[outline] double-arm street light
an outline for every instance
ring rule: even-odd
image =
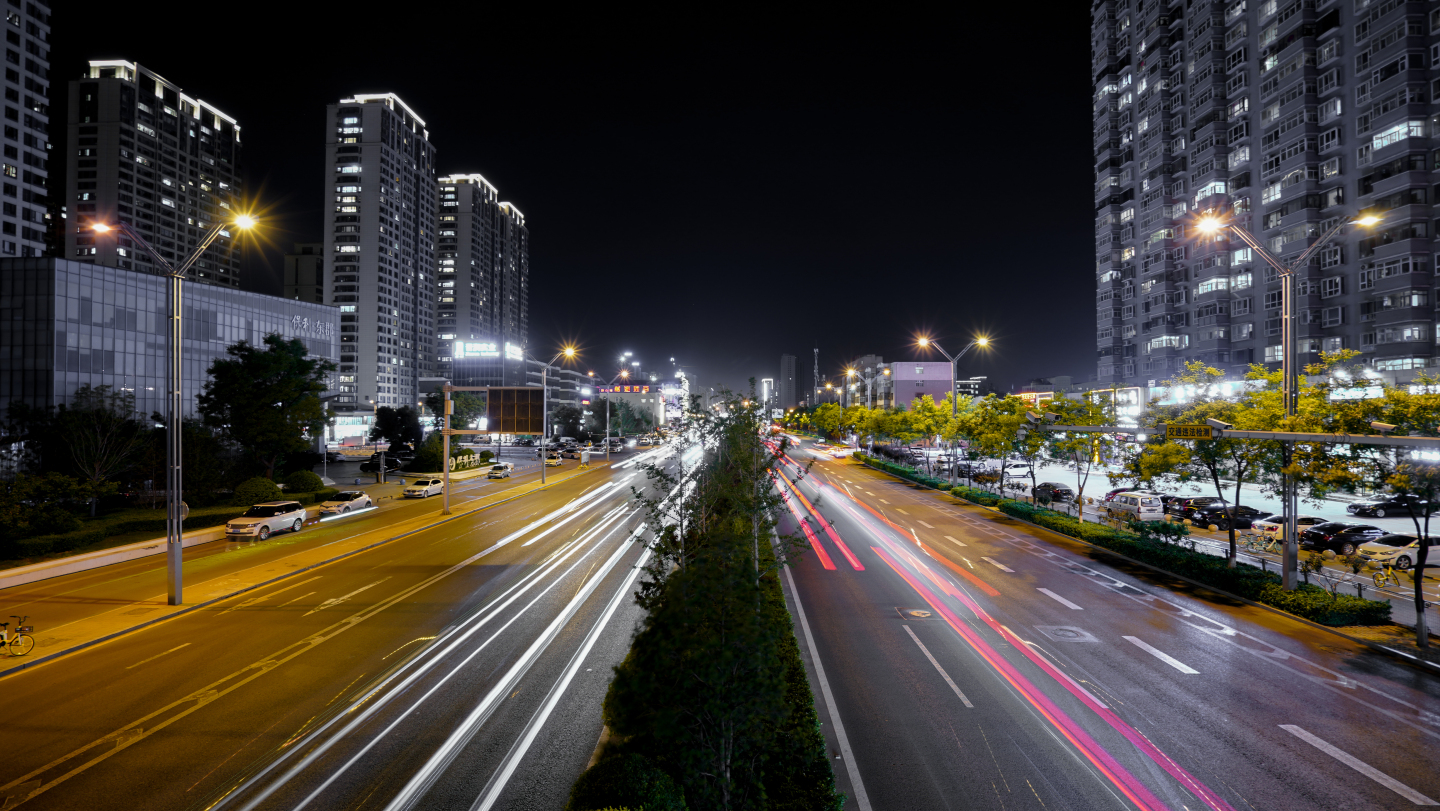
[[[122,221],[115,224],[95,223],[90,228],[100,234],[118,232],[146,251],[169,279],[168,293],[169,319],[167,336],[168,362],[168,392],[166,410],[167,454],[167,552],[168,604],[182,605],[182,567],[184,506],[182,499],[182,431],[183,409],[182,372],[182,283],[188,271],[220,235],[230,236],[226,228],[251,229],[255,224],[253,217],[241,214],[230,221],[217,223],[206,234],[191,254],[180,265],[172,265],[130,226]]]
[[[611,411],[610,391],[604,392],[607,412],[606,418],[605,450],[607,464],[610,459],[610,409]],[[624,379],[628,381],[630,374],[629,369],[625,369],[610,380],[607,386],[613,389],[616,380]],[[592,370],[588,375],[593,378],[595,373]],[[622,356],[620,360],[624,361],[625,356]],[[631,353],[626,353],[627,356]]]
[[[974,346],[988,347],[989,339],[985,336],[978,336],[971,341],[956,355],[952,357],[936,342],[926,337],[917,338],[917,344],[922,348],[933,347],[943,355],[951,364],[952,378],[951,386],[952,420],[958,412],[958,363]],[[953,439],[950,470],[952,484],[954,480],[954,469],[957,461]]]
[[[540,450],[541,461],[542,485],[546,483],[546,469],[548,461],[548,454],[546,450],[549,429],[548,424],[549,417],[548,410],[548,386],[547,382],[548,368],[562,357],[569,359],[575,357],[577,351],[572,347],[565,347],[559,352],[547,363],[542,366],[542,436]],[[527,352],[525,354],[533,359],[535,357]]]
[[[1296,313],[1294,290],[1297,271],[1309,264],[1319,249],[1340,233],[1345,226],[1353,223],[1369,227],[1379,222],[1379,217],[1362,215],[1343,219],[1327,231],[1287,266],[1269,252],[1255,236],[1234,221],[1224,221],[1212,216],[1205,216],[1198,221],[1197,227],[1202,233],[1215,234],[1227,228],[1276,271],[1282,284],[1282,400],[1287,418],[1296,416],[1298,400],[1298,360],[1296,356]],[[1284,544],[1282,557],[1283,587],[1287,590],[1295,590],[1297,583],[1298,551],[1297,524],[1297,487],[1293,476],[1285,475],[1283,481]],[[1282,445],[1284,467],[1289,468],[1294,446],[1287,442]]]

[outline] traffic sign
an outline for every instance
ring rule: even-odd
[[[1214,429],[1208,425],[1186,424],[1166,424],[1166,439],[1203,440],[1214,439]]]

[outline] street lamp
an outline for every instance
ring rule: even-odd
[[[610,391],[605,391],[606,409],[606,436],[605,440],[606,456],[607,464],[610,459],[609,443],[610,433],[610,409],[611,411]],[[622,371],[610,380],[607,386],[613,389],[616,380],[620,379],[624,379],[628,380],[630,373],[628,369],[622,369]],[[622,356],[620,361],[624,362],[624,356]],[[595,372],[588,373],[593,377]],[[632,354],[627,352],[626,356]]]
[[[542,436],[540,450],[542,465],[542,485],[546,484],[546,464],[548,460],[546,449],[548,437],[548,386],[547,382],[548,368],[562,357],[569,359],[576,357],[576,350],[572,347],[565,347],[548,362],[542,366]],[[527,352],[525,353],[533,360],[538,360]]]
[[[917,344],[923,348],[933,347],[943,355],[950,363],[952,367],[952,382],[951,389],[952,411],[952,421],[958,412],[958,363],[970,349],[976,346],[988,347],[989,339],[985,336],[978,336],[970,342],[956,355],[952,357],[936,342],[923,336],[917,339]],[[957,461],[953,441],[952,442],[952,457],[950,469],[950,477],[952,484],[954,481],[954,468]]]
[[[1272,255],[1254,235],[1234,221],[1224,221],[1212,216],[1205,216],[1196,223],[1201,233],[1214,234],[1227,228],[1276,271],[1282,283],[1282,400],[1287,418],[1296,416],[1298,397],[1298,364],[1296,356],[1296,319],[1294,285],[1297,270],[1306,266],[1319,249],[1340,233],[1345,226],[1353,223],[1368,227],[1380,222],[1379,218],[1371,215],[1361,215],[1341,220],[1304,251],[1288,267]],[[1292,475],[1283,475],[1284,544],[1282,558],[1283,588],[1294,591],[1297,585],[1298,548],[1297,527],[1298,489]],[[1289,468],[1293,453],[1293,444],[1283,443],[1283,466]]]
[[[182,368],[182,282],[189,269],[222,234],[228,237],[227,226],[249,231],[257,223],[250,215],[240,214],[229,222],[219,222],[204,236],[195,249],[180,265],[174,266],[162,256],[128,224],[122,221],[116,224],[94,223],[90,228],[100,235],[118,231],[145,250],[171,280],[168,289],[169,318],[167,344],[169,357],[168,372],[168,393],[166,409],[167,441],[167,561],[168,601],[170,605],[182,605],[182,567],[184,506],[182,499],[182,424],[183,416]]]

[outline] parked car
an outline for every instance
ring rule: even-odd
[[[1062,502],[1071,501],[1076,497],[1072,488],[1062,483],[1052,482],[1042,482],[1033,489],[1032,494],[1037,500]]]
[[[363,491],[340,491],[333,499],[323,502],[320,506],[321,515],[332,514],[344,514],[355,510],[366,509],[374,506],[373,501],[369,495]]]
[[[1410,494],[1393,494],[1377,496],[1353,502],[1346,507],[1347,514],[1382,518],[1389,514],[1409,515],[1414,514],[1423,515],[1432,508],[1429,501]]]
[[[516,446],[531,447],[535,445],[535,440],[528,438],[519,438],[514,441],[513,445]]]
[[[372,473],[380,471],[380,463],[378,459],[374,459],[361,463],[359,471]],[[387,457],[385,463],[385,471],[390,472],[397,471],[403,466],[403,462]]]
[[[1284,515],[1273,515],[1266,518],[1253,521],[1251,528],[1262,532],[1268,535],[1284,540]],[[1328,519],[1307,515],[1303,515],[1296,518],[1297,531],[1301,533],[1306,529],[1322,523],[1326,523]]]
[[[1300,533],[1299,546],[1304,549],[1319,551],[1329,549],[1341,555],[1351,555],[1363,544],[1389,533],[1375,526],[1348,522],[1328,522],[1316,525]]]
[[[1194,525],[1207,528],[1213,527],[1216,531],[1228,531],[1232,523],[1236,529],[1247,529],[1252,527],[1253,521],[1267,515],[1261,511],[1244,505],[1226,505],[1222,503],[1213,503],[1196,509],[1189,518]]]
[[[1360,545],[1358,552],[1362,559],[1374,563],[1389,563],[1396,569],[1409,570],[1418,561],[1419,542],[1415,536],[1402,534],[1386,534]],[[1440,563],[1440,538],[1429,538],[1428,543],[1427,564]]]
[[[546,458],[544,465],[547,467],[557,467],[562,465],[563,461],[559,455],[551,455]]]
[[[511,469],[503,464],[495,464],[487,473],[487,479],[502,479],[511,477]]]
[[[439,478],[432,479],[417,479],[404,489],[403,494],[404,498],[426,498],[432,495],[438,495],[444,493],[444,480]]]
[[[563,450],[560,455],[564,458],[579,459],[583,451],[589,449],[583,449],[576,447],[578,448],[567,448]]]
[[[1163,508],[1158,495],[1140,491],[1128,491],[1116,495],[1105,506],[1107,514],[1114,518],[1131,519],[1141,521],[1163,520],[1164,516]]]
[[[260,503],[252,506],[242,515],[226,523],[226,537],[251,537],[265,541],[274,532],[287,529],[293,532],[301,531],[307,513],[298,501],[274,501]]]
[[[1001,471],[1003,478],[1027,478],[1031,476],[1032,469],[1030,464],[1020,462],[1008,462],[1002,467]]]
[[[1168,504],[1165,504],[1165,510],[1168,514],[1183,518],[1189,518],[1193,520],[1200,508],[1215,504],[1224,504],[1221,499],[1214,497],[1186,497],[1171,500]]]
[[[350,458],[338,451],[326,451],[325,454],[326,461],[330,463],[336,463],[348,461],[351,459]]]

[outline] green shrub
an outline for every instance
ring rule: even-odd
[[[321,477],[308,470],[298,470],[285,477],[286,492],[290,494],[301,493],[311,493],[322,489],[324,485]]]
[[[482,465],[490,462],[495,458],[495,454],[488,450],[484,450],[479,453],[479,460]]]
[[[600,811],[607,808],[632,808],[647,811],[684,811],[686,807],[683,792],[671,777],[653,765],[649,759],[640,754],[627,754],[603,760],[583,773],[574,784],[565,811]]]
[[[262,477],[254,477],[242,483],[235,488],[234,502],[241,506],[247,506],[263,502],[280,500],[284,498],[283,494],[275,483],[269,479]]]

